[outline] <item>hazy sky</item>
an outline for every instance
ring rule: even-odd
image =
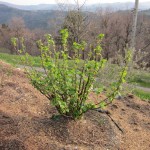
[[[25,5],[40,4],[53,4],[57,2],[55,1],[61,2],[59,3],[64,2],[68,2],[66,1],[71,2],[71,1],[73,2],[74,0],[0,0],[0,1],[7,2],[20,5]],[[133,2],[136,0],[87,0],[87,4],[98,3],[106,3],[121,2]],[[138,1],[143,2],[150,1],[150,0],[140,0]],[[78,1],[82,3],[84,0],[80,0]]]

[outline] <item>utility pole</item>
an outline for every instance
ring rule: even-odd
[[[132,27],[131,40],[131,45],[130,46],[133,51],[135,50],[135,39],[136,33],[137,23],[138,9],[139,4],[139,0],[135,0],[135,5],[133,13],[133,23]]]

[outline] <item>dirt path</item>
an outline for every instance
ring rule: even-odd
[[[150,92],[150,88],[148,88],[140,86],[135,86],[135,88],[139,89],[146,92]]]
[[[30,70],[32,68],[28,66],[18,65],[17,64],[17,68],[20,69],[24,69],[25,67]],[[39,67],[34,67],[34,69],[40,72],[44,72],[43,73],[45,72],[43,68]]]

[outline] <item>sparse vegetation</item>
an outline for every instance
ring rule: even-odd
[[[13,73],[12,68],[9,68],[6,72],[3,68],[3,66],[4,65],[0,64],[0,69],[2,73],[1,72],[0,81],[0,88],[2,88],[5,84],[5,83],[8,79],[11,75],[12,77],[12,71]],[[0,62],[1,64],[1,60]]]
[[[129,77],[129,82],[133,84],[137,84],[136,85],[148,88],[150,88],[150,73],[143,71],[140,72],[142,73],[138,73],[134,72],[134,74],[132,78]]]
[[[20,56],[18,55],[12,55],[5,53],[0,53],[0,59],[4,61],[13,65],[13,66],[22,65],[23,65],[23,63],[20,59]],[[36,67],[40,66],[40,58],[38,57],[32,57],[33,59],[34,66]]]
[[[150,101],[150,92],[146,92],[142,90],[136,89],[132,92],[141,99],[143,100]]]
[[[137,100],[136,96],[135,98],[127,97],[128,99],[116,100],[114,104],[107,107],[107,110],[111,112],[111,117],[118,123],[120,127],[124,130],[125,134],[121,134],[120,130],[115,127],[111,120],[107,115],[100,113],[96,111],[90,111],[85,114],[83,118],[79,121],[73,121],[69,119],[60,116],[56,119],[52,119],[53,114],[57,113],[55,108],[49,105],[49,101],[32,86],[31,85],[26,77],[23,72],[13,68],[12,75],[6,78],[4,86],[0,90],[0,114],[1,119],[0,124],[2,133],[1,136],[1,149],[16,149],[25,147],[25,149],[41,149],[44,147],[45,150],[49,149],[53,150],[60,149],[75,149],[75,148],[87,150],[92,148],[95,149],[120,149],[118,148],[127,149],[137,149],[137,143],[139,148],[138,150],[143,149],[149,149],[149,134],[147,134],[149,129],[149,117],[150,103],[143,101]],[[12,66],[1,61],[0,64],[0,76],[8,72]],[[93,93],[89,95],[92,102],[95,99]],[[121,148],[117,141],[122,142]],[[135,128],[141,129],[137,132],[135,132]],[[109,140],[115,138],[118,140]],[[118,137],[119,134],[123,135]],[[144,139],[141,141],[141,137]],[[145,141],[143,145],[143,141]]]
[[[149,149],[150,138],[148,132],[150,128],[149,120],[150,106],[150,53],[149,49],[150,43],[150,32],[149,27],[150,21],[149,10],[145,11],[139,11],[138,6],[139,0],[135,0],[135,7],[133,12],[128,6],[128,10],[97,9],[97,5],[86,6],[88,11],[84,10],[87,0],[83,0],[82,3],[78,0],[74,0],[75,6],[67,1],[55,0],[61,10],[52,11],[46,10],[39,10],[39,8],[47,9],[47,5],[39,5],[34,9],[34,6],[21,6],[13,5],[1,2],[0,3],[0,42],[0,112],[1,140],[0,149],[20,149],[24,150],[37,149],[51,150],[62,149],[80,149],[85,150],[94,149],[129,149],[134,150]],[[10,7],[33,9],[37,11],[24,11]],[[121,3],[115,3],[115,7],[121,8]],[[93,10],[88,9],[93,7]]]

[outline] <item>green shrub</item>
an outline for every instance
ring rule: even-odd
[[[94,89],[92,87],[100,70],[105,66],[106,60],[102,58],[101,52],[102,52],[101,42],[104,36],[105,35],[101,34],[97,37],[96,45],[92,51],[87,51],[87,57],[83,60],[82,54],[84,53],[87,46],[86,42],[77,43],[75,42],[73,43],[72,48],[74,54],[71,58],[69,55],[67,43],[68,33],[67,29],[62,29],[60,33],[62,40],[62,49],[60,50],[56,49],[55,41],[53,39],[49,34],[45,35],[45,40],[43,43],[40,39],[37,43],[39,48],[41,52],[41,65],[44,70],[44,73],[37,71],[34,67],[31,67],[31,70],[27,70],[30,79],[33,86],[38,89],[41,93],[47,97],[56,108],[60,114],[71,118],[76,119],[80,118],[83,114],[89,110],[93,109],[102,108],[106,106],[111,103],[115,97],[119,92],[121,88],[121,84],[125,82],[125,78],[127,74],[128,64],[131,55],[128,50],[125,62],[125,64],[121,71],[117,82],[112,83],[109,88],[105,89],[102,85],[98,88]],[[107,90],[107,98],[99,101],[97,104],[87,102],[88,96],[91,91],[95,92],[97,94],[103,93],[102,92]],[[20,39],[22,44],[22,50],[19,51],[22,53],[26,53],[24,57],[21,57],[23,62],[28,65],[30,64],[32,66],[32,57],[28,55],[25,51],[25,47],[23,43],[23,39]],[[13,45],[17,49],[17,39],[13,37],[12,41]]]

